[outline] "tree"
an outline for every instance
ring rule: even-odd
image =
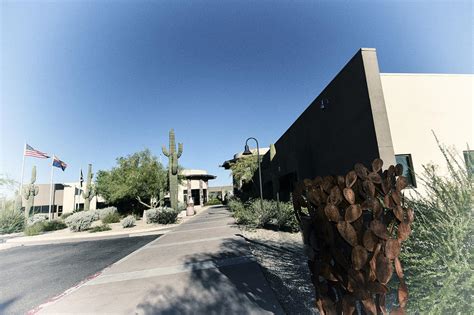
[[[246,156],[239,159],[235,162],[230,165],[230,169],[231,169],[234,180],[240,183],[245,184],[253,182],[253,177],[255,173],[258,168],[258,159],[256,155]]]
[[[146,149],[128,156],[117,158],[117,166],[108,171],[99,171],[96,180],[97,191],[108,203],[120,206],[135,207],[138,205],[148,207],[152,207],[160,192],[168,189],[167,184],[167,171],[154,155],[151,154],[150,150]],[[150,200],[149,205],[144,201]]]

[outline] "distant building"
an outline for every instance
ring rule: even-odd
[[[199,207],[205,204],[208,199],[208,181],[217,177],[213,175],[209,175],[205,170],[196,170],[186,169],[181,172],[182,180],[178,188],[178,201],[187,205],[188,195],[188,187],[190,187],[191,194],[193,198],[195,206]],[[78,182],[74,183],[53,184],[53,194],[51,212],[53,213],[53,217],[57,217],[63,213],[68,213],[72,212],[76,209],[84,209],[84,199],[81,194],[82,191]],[[48,213],[49,209],[50,188],[50,184],[39,184],[39,191],[37,196],[35,196],[33,213]],[[98,209],[106,206],[104,198],[100,196],[92,198],[90,205],[90,210]]]
[[[219,186],[209,187],[208,190],[209,199],[218,199],[223,200],[226,196],[229,197],[233,196],[233,186],[229,185],[227,186]]]
[[[86,185],[81,188],[79,182],[71,183],[53,184],[53,191],[51,211],[53,213],[53,217],[57,217],[63,213],[67,213],[72,212],[76,209],[84,209],[84,199],[81,194]],[[34,206],[33,213],[48,213],[50,201],[50,184],[39,184],[39,189],[38,194],[34,199]],[[94,210],[100,208],[104,205],[104,198],[100,197],[93,197],[90,204],[90,209]]]
[[[247,155],[243,155],[243,150],[242,152],[236,153],[232,159],[224,161],[221,166],[227,170],[229,170],[230,169],[232,164],[239,160],[239,159],[248,157],[251,155],[245,156]],[[241,180],[237,180],[237,179],[233,177],[233,195],[237,195],[240,189],[242,189],[243,183]],[[259,148],[258,152],[260,153],[261,159],[269,150],[268,146],[263,148]],[[250,150],[253,156],[257,155],[257,149],[255,148]]]
[[[474,75],[438,74],[386,74],[380,73],[375,49],[362,48],[353,57],[281,137],[275,143],[276,155],[271,163],[268,152],[264,157],[262,163],[262,173],[265,198],[275,196],[272,185],[272,177],[276,178],[281,199],[288,199],[297,181],[318,176],[346,174],[357,161],[369,166],[372,160],[379,157],[383,159],[385,166],[400,163],[405,166],[405,174],[409,180],[412,188],[421,187],[416,175],[422,172],[422,165],[432,162],[439,165],[445,164],[432,132],[433,130],[443,143],[463,151],[467,164],[473,161],[473,151],[467,148],[473,148],[473,95]]]
[[[187,204],[189,198],[188,194],[189,190],[193,199],[194,205],[198,207],[204,205],[208,200],[208,181],[216,178],[216,176],[208,174],[207,171],[203,170],[186,169],[181,172],[181,176],[185,178],[180,184],[178,188],[178,201]]]

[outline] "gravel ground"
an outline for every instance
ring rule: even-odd
[[[265,276],[269,282],[280,303],[287,314],[319,314],[314,306],[314,290],[310,278],[309,270],[307,266],[307,259],[303,252],[302,238],[300,233],[296,233],[278,232],[264,229],[248,230],[242,228],[242,233],[249,243],[252,252],[262,267]]]

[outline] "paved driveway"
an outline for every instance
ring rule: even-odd
[[[0,314],[23,314],[38,305],[74,286],[79,282],[103,269],[153,240],[158,236],[151,236],[118,238],[114,239],[82,242],[18,247],[0,251]]]

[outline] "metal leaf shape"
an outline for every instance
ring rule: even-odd
[[[393,308],[390,312],[390,315],[405,315],[406,313],[404,309],[400,307],[395,307],[397,308]]]
[[[342,299],[342,308],[343,314],[353,314],[355,311],[355,298],[351,295],[344,295]]]
[[[394,208],[396,206],[391,197],[391,194],[390,193],[384,196],[384,204],[386,208]]]
[[[377,315],[377,312],[375,303],[372,297],[368,297],[368,298],[361,300],[362,303],[364,307],[365,313],[369,315]]]
[[[391,196],[396,205],[401,205],[401,197],[399,192],[397,191],[392,191],[391,194]]]
[[[401,176],[403,173],[403,165],[399,164],[396,164],[395,169],[395,173],[397,176]]]
[[[338,281],[336,277],[333,274],[330,265],[326,264],[322,264],[320,271],[320,275],[326,279],[327,280],[335,282]]]
[[[394,261],[395,263],[395,270],[399,279],[403,279],[404,277],[403,269],[400,261],[398,257],[396,257]]]
[[[397,191],[400,191],[404,189],[408,186],[408,182],[407,178],[403,176],[399,176],[396,181],[396,187]]]
[[[399,256],[401,247],[399,242],[398,239],[390,239],[386,242],[385,247],[385,253],[386,257],[390,259],[394,259],[398,257]]]
[[[388,235],[387,228],[385,224],[378,220],[373,220],[370,224],[370,228],[375,235],[380,238],[386,240],[388,239]]]
[[[375,250],[376,245],[378,241],[377,237],[373,234],[373,232],[369,229],[370,230],[366,230],[363,236],[363,244],[366,249],[371,252]]]
[[[368,254],[365,248],[359,245],[357,245],[352,249],[351,258],[354,270],[358,270],[362,269],[365,264],[366,263],[368,258]]]
[[[400,280],[399,286],[398,289],[398,300],[400,307],[404,308],[406,305],[408,301],[408,288],[404,280]]]
[[[329,193],[332,187],[334,186],[333,179],[331,176],[325,176],[322,181],[322,183],[321,185],[324,191],[328,193]]]
[[[368,178],[374,183],[376,184],[380,184],[382,183],[382,179],[380,175],[379,174],[375,172],[372,172],[368,174]]]
[[[371,281],[375,281],[376,279],[376,261],[380,251],[381,246],[380,242],[379,244],[377,244],[372,257],[370,261],[369,262],[370,267],[369,280]]]
[[[362,185],[363,186],[363,190],[367,193],[366,194],[373,198],[375,195],[375,190],[376,190],[375,186],[373,182],[369,180],[365,180]]]
[[[320,195],[318,191],[314,189],[312,189],[307,192],[307,194],[308,200],[313,204],[317,206],[319,206],[322,202]]]
[[[345,188],[345,179],[344,177],[339,175],[336,179],[337,183],[338,186],[341,190]]]
[[[345,221],[349,222],[353,222],[357,220],[362,214],[362,210],[360,205],[356,204],[354,205],[350,205],[345,211]]]
[[[380,294],[386,294],[388,291],[388,287],[382,284],[377,281],[369,281],[366,286],[369,291],[373,293]]]
[[[343,193],[343,194],[345,198],[351,205],[355,203],[355,195],[354,191],[350,188],[344,188]]]
[[[377,280],[383,284],[387,284],[390,279],[393,273],[393,269],[392,264],[389,259],[382,254],[377,255],[376,264],[376,274]]]
[[[358,177],[364,180],[367,178],[368,172],[367,168],[362,164],[361,163],[357,163],[356,165],[355,163],[354,169]]]
[[[405,221],[404,220],[404,212],[402,207],[400,206],[398,206],[393,209],[393,212],[396,218],[401,222]]]
[[[376,173],[380,171],[381,170],[383,165],[383,161],[379,158],[375,159],[372,163],[372,168],[373,172],[377,172]]]
[[[357,175],[355,171],[351,171],[346,175],[345,179],[345,183],[347,188],[351,188],[355,183],[357,179]]]
[[[335,204],[333,205],[337,205],[343,200],[341,191],[338,186],[333,186],[330,191],[330,194],[328,198],[328,203]]]
[[[379,200],[378,199],[374,199],[372,202],[372,206],[373,214],[374,219],[380,219],[380,218],[383,213],[383,208]]]
[[[342,218],[337,207],[338,206],[336,206],[332,204],[327,204],[325,208],[324,207],[324,211],[328,219],[329,220],[333,222],[337,222],[341,220],[342,220]]]
[[[355,230],[354,229],[351,224],[345,221],[341,221],[337,223],[337,228],[340,234],[350,245],[355,246],[357,245],[357,235]]]
[[[407,221],[408,223],[412,223],[414,220],[414,210],[412,208],[408,208],[406,209],[407,215]]]
[[[403,222],[398,226],[398,239],[402,241],[406,241],[411,233],[411,229],[409,223]]]

